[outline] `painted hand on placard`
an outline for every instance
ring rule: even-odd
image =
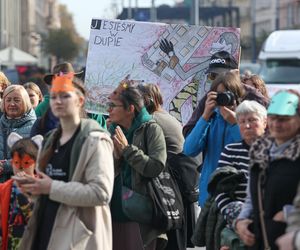
[[[162,51],[167,54],[170,59],[169,63],[169,67],[172,69],[174,69],[177,64],[178,64],[179,60],[177,56],[175,55],[173,43],[164,38],[164,39],[161,40],[159,46]]]

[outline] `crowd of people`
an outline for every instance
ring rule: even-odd
[[[47,249],[182,250],[188,247],[204,246],[208,249],[300,249],[300,168],[300,118],[300,94],[294,90],[281,90],[270,98],[263,80],[257,75],[239,75],[237,62],[228,52],[222,51],[213,55],[206,74],[212,82],[210,89],[199,102],[190,119],[184,126],[163,109],[163,98],[158,85],[151,83],[146,84],[125,78],[109,96],[107,106],[108,118],[101,114],[87,113],[84,108],[86,93],[83,83],[84,72],[75,72],[71,64],[67,62],[58,64],[43,79],[47,90],[41,91],[37,82],[32,81],[20,84],[11,84],[0,71],[1,116],[0,121],[0,185],[1,249]],[[181,226],[166,229],[155,224],[158,208],[154,205],[153,190],[149,189],[150,183],[163,175],[173,179],[178,186],[183,177],[173,173],[170,157],[182,153],[186,156],[201,159],[201,164],[195,166],[200,173],[198,206],[202,209],[195,217],[194,202],[183,201],[182,215],[170,214],[166,217],[171,221],[177,216],[182,217]],[[174,192],[171,186],[160,186],[168,193]]]

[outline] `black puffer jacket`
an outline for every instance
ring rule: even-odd
[[[227,192],[231,196],[235,196],[234,192],[236,188],[241,181],[245,176],[243,172],[233,167],[228,166],[226,167],[218,168],[212,175],[210,181],[208,185],[208,189],[210,196],[202,209],[197,221],[196,225],[195,230],[192,237],[192,242],[197,246],[206,246],[206,250],[220,250],[221,232],[224,227],[225,227],[226,223],[223,216],[220,211],[215,200],[216,196],[223,192]]]

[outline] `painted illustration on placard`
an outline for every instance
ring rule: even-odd
[[[229,52],[238,60],[239,54],[240,38],[239,29],[219,27],[195,26],[179,24],[145,23],[131,21],[111,20],[99,20],[93,19],[91,27],[85,84],[88,90],[87,110],[94,112],[105,112],[105,105],[107,97],[125,76],[130,75],[131,79],[159,84],[164,98],[164,108],[184,124],[187,120],[200,97],[208,90],[207,81],[205,72],[212,54],[218,51],[225,50]]]

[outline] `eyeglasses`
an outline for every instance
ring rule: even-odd
[[[123,105],[119,104],[121,105],[118,105],[112,102],[108,102],[107,105],[107,109],[113,109],[117,107],[123,107]]]
[[[218,75],[217,73],[210,72],[209,74],[208,72],[207,79],[208,79],[212,81],[215,80]]]

